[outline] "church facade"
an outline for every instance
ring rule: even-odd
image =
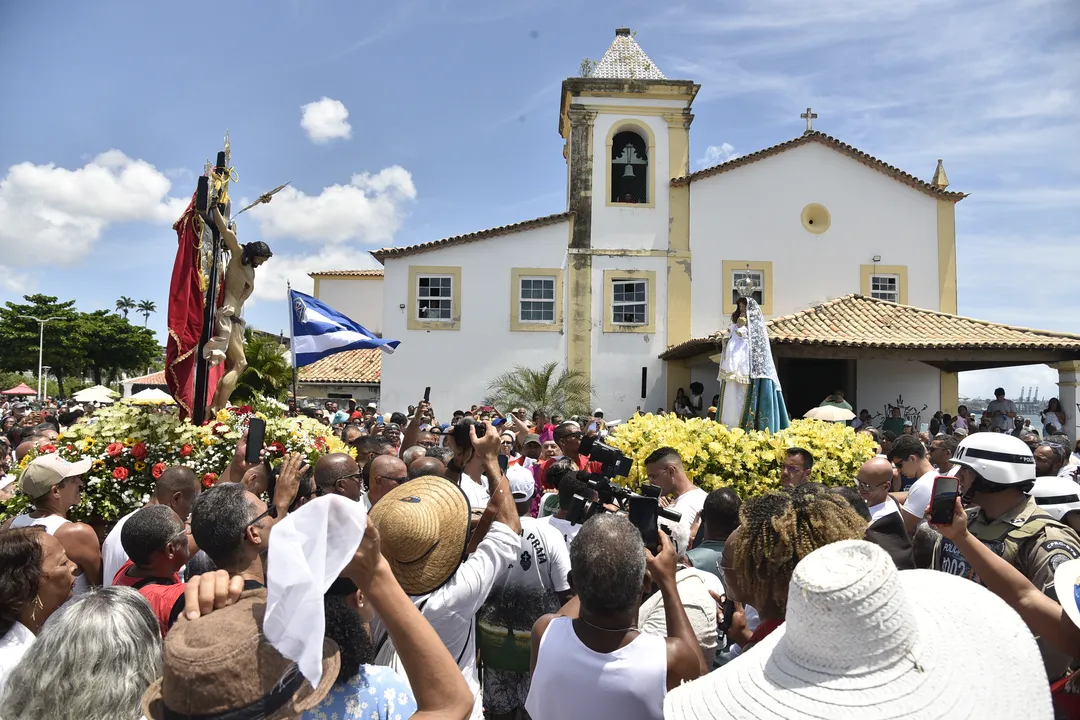
[[[517,365],[537,367],[552,360],[587,375],[595,387],[593,403],[613,419],[672,406],[677,390],[702,382],[705,406],[718,390],[717,366],[708,353],[680,359],[661,359],[669,348],[727,331],[736,295],[734,282],[747,273],[756,284],[755,296],[767,319],[789,315],[850,294],[951,314],[957,311],[954,209],[964,194],[950,191],[941,164],[926,182],[810,127],[814,115],[807,109],[805,133],[777,145],[694,173],[689,166],[692,105],[699,86],[691,81],[668,80],[622,28],[590,76],[567,79],[562,86],[559,121],[567,167],[567,206],[563,212],[515,224],[406,247],[385,248],[371,253],[383,266],[383,276],[358,279],[366,295],[381,290],[381,301],[351,311],[345,295],[335,307],[402,343],[393,355],[382,358],[381,405],[398,409],[414,403],[431,384],[432,402],[445,411],[479,402],[492,379]],[[884,355],[869,359],[817,357],[777,358],[778,371],[793,416],[798,416],[839,386],[857,406],[877,412],[903,395],[904,405],[956,411],[956,374],[924,363]],[[353,279],[316,272],[316,295],[330,293],[331,283]]]

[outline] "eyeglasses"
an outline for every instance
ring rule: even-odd
[[[247,524],[247,527],[254,525],[264,518],[269,517],[273,519],[276,519],[278,515],[277,507],[274,505],[269,505],[267,510],[259,515]]]
[[[891,483],[891,480],[875,485],[866,484],[861,481],[856,480],[857,489],[866,492],[870,492],[877,488],[882,487]]]
[[[782,467],[784,471],[790,474],[796,474],[804,471],[804,468],[800,466],[786,464]]]
[[[408,476],[406,475],[398,477],[392,477],[379,475],[378,477],[384,480],[392,482],[396,484],[400,484],[408,481]]]
[[[726,571],[732,571],[734,568],[722,565],[722,556],[716,560],[716,566],[721,582],[726,590],[728,587],[728,582],[726,578]]]
[[[1046,441],[1043,441],[1036,444],[1035,447],[1050,447],[1048,448],[1064,451],[1064,446],[1058,443]]]

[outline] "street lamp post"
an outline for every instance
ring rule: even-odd
[[[20,315],[19,317],[32,320],[39,323],[39,355],[37,400],[42,403],[42,386],[43,340],[44,326],[49,322],[64,319],[60,317],[52,317],[45,319],[40,319],[34,316]]]

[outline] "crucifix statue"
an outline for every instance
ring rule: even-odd
[[[813,112],[809,106],[805,112],[799,116],[806,121],[806,132],[809,132],[813,130],[812,125],[812,121],[818,118],[818,114]]]

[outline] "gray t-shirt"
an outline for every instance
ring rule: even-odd
[[[992,417],[991,424],[991,428],[1000,428],[1006,431],[1011,431],[1013,428],[1013,420],[1006,415],[1011,412],[1015,414],[1017,410],[1013,401],[1007,399],[999,400],[996,399],[988,403],[986,410],[993,416],[994,412],[999,411],[1003,414],[996,417]]]

